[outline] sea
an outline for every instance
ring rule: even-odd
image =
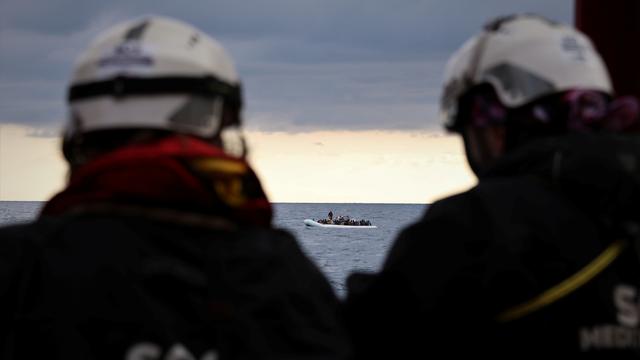
[[[364,204],[332,203],[328,204],[314,203],[274,203],[274,226],[288,230],[296,237],[302,249],[317,265],[326,276],[338,296],[344,297],[346,293],[346,279],[351,272],[375,272],[379,270],[394,240],[403,228],[419,219],[429,206],[424,204]],[[32,221],[36,217],[44,202],[0,201],[0,226]],[[354,228],[330,228],[308,227],[303,224],[304,219],[324,219],[331,210],[335,217],[342,215],[357,219],[366,219],[378,227],[374,229]]]

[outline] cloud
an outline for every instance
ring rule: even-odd
[[[246,69],[245,87],[247,91],[247,126],[265,131],[301,131],[317,129],[345,129],[354,130],[377,129],[423,129],[437,127],[437,102],[441,80],[440,75],[444,66],[444,60],[429,62],[361,62],[318,64],[258,64]]]
[[[29,128],[27,134],[25,134],[29,137],[40,138],[59,138],[61,135],[61,130],[56,128],[41,127],[37,127],[35,128]]]
[[[127,17],[109,12],[96,15],[92,24],[84,28],[65,34],[40,32],[33,29],[3,29],[0,33],[0,118],[11,123],[46,127],[61,126],[60,120],[66,117],[65,99],[67,82],[75,59],[90,40],[106,27],[116,23]]]
[[[445,0],[408,0],[400,2],[381,0],[274,0],[267,2],[259,0],[227,1],[193,0],[186,3],[164,0],[123,1],[21,0],[4,0],[0,6],[0,118],[14,123],[49,127],[65,117],[65,89],[74,59],[96,34],[121,20],[150,13],[172,16],[191,23],[219,39],[234,57],[246,89],[248,126],[267,131],[302,131],[318,129],[426,129],[437,127],[437,106],[444,64],[450,53],[492,16],[514,12],[538,12],[564,22],[572,22],[572,0],[487,0],[480,2]]]
[[[489,18],[513,12],[537,12],[567,23],[571,21],[572,0],[521,0],[517,2],[506,0],[487,0],[480,2],[472,2],[461,0],[407,0],[399,3],[380,0],[271,0],[267,3],[261,0],[246,0],[233,2],[218,0],[193,0],[183,3],[167,0],[143,0],[134,2],[122,0],[105,1],[87,0],[80,2],[72,0],[53,0],[45,2],[34,0],[4,0],[2,28],[28,29],[39,32],[66,35],[95,24],[95,19],[105,13],[118,13],[131,16],[153,13],[172,16],[189,22],[218,37],[229,39],[252,39],[261,38],[292,39],[316,45],[321,49],[331,45],[343,48],[365,48],[372,52],[401,58],[412,53],[428,53],[438,48],[449,51],[470,34],[474,32]],[[290,59],[291,53],[297,52],[292,48],[284,49],[283,59]],[[65,8],[65,16],[51,16]]]

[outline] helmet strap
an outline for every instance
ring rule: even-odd
[[[462,133],[468,162],[472,170],[478,177],[482,177],[485,172],[503,155],[506,150],[507,133],[505,126],[495,126],[479,127],[467,125]]]

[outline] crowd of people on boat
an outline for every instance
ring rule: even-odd
[[[357,226],[370,226],[373,224],[369,220],[359,219],[361,220],[356,219],[352,219],[348,216],[339,216],[334,219],[332,210],[327,214],[327,218],[323,219],[315,220],[319,223],[324,224],[338,225]]]

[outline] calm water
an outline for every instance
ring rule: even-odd
[[[324,272],[338,294],[344,296],[345,280],[351,271],[374,271],[379,268],[393,240],[401,229],[421,216],[426,208],[426,205],[382,204],[299,204],[281,203],[274,205],[275,218],[274,222],[277,227],[285,228],[295,235],[304,250]],[[376,229],[348,229],[315,228],[305,227],[302,221],[306,218],[316,219],[325,217],[331,209],[335,216],[344,215],[359,219],[363,218],[369,220],[379,228]],[[24,222],[34,219],[43,204],[42,202],[0,202],[0,225]]]

